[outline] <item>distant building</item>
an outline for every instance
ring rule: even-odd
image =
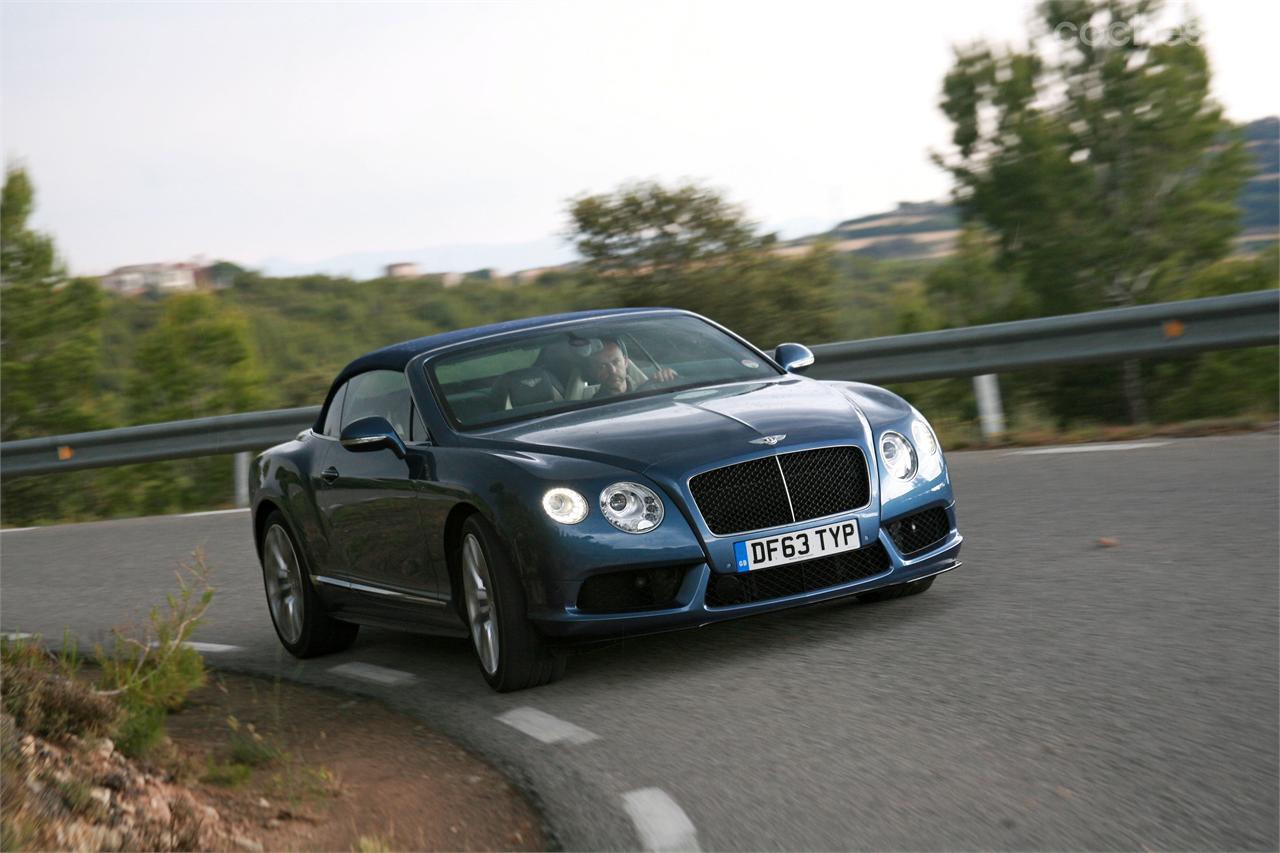
[[[420,278],[422,274],[416,264],[411,262],[399,262],[386,265],[385,270],[385,278],[409,279]]]
[[[196,290],[199,266],[192,263],[152,263],[119,267],[99,280],[103,288],[121,295],[132,296],[144,293],[166,293]]]
[[[458,272],[447,272],[440,275],[442,285],[447,288],[454,287],[462,283],[465,277],[464,273]]]

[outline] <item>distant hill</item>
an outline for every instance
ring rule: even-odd
[[[893,211],[865,216],[840,222],[830,230],[784,242],[779,250],[784,253],[801,252],[818,239],[831,240],[838,251],[885,259],[923,259],[941,257],[951,253],[961,226],[957,210],[947,202],[903,202]],[[1254,157],[1256,172],[1240,194],[1242,232],[1236,241],[1241,252],[1254,252],[1280,239],[1280,118],[1270,117],[1249,123],[1242,128],[1247,149]]]

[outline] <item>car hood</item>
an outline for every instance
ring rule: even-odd
[[[623,401],[471,434],[469,443],[514,450],[554,453],[598,460],[641,472],[656,467],[675,475],[718,460],[742,456],[770,445],[750,443],[768,436],[783,436],[776,445],[781,448],[835,440],[865,442],[865,431],[852,395],[825,383],[793,376],[769,382],[736,383]]]

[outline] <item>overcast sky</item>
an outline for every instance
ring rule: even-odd
[[[0,126],[5,158],[28,167],[39,193],[36,225],[53,233],[73,272],[92,275],[126,263],[206,257],[232,259],[254,266],[319,268],[343,255],[448,246],[531,244],[512,264],[563,259],[552,239],[565,228],[565,198],[584,191],[607,191],[626,179],[694,177],[722,188],[765,224],[794,234],[910,201],[945,197],[950,186],[927,152],[947,146],[948,126],[935,105],[953,44],[978,38],[1021,41],[1031,6],[1026,2],[644,3],[198,4],[1,3]],[[1248,120],[1278,113],[1280,3],[1196,3],[1215,72],[1215,93],[1233,120]],[[460,266],[482,266],[486,249],[450,254]]]

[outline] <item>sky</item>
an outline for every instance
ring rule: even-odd
[[[35,226],[52,234],[73,274],[98,274],[129,263],[220,257],[276,273],[317,270],[366,274],[380,262],[410,258],[440,270],[496,266],[508,270],[568,260],[566,199],[583,192],[606,192],[632,179],[699,180],[722,190],[765,226],[792,237],[911,200],[942,199],[950,181],[928,158],[948,146],[949,126],[936,105],[954,45],[978,39],[1021,44],[1032,8],[1025,0],[960,3],[811,2],[129,3],[0,3],[0,144],[7,164],[26,166],[38,190]],[[1187,7],[1198,15],[1215,74],[1215,95],[1231,119],[1243,121],[1280,113],[1280,3],[1221,0],[1171,8],[1176,20]]]

